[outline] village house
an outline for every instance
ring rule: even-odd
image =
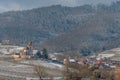
[[[58,62],[63,63],[64,58],[64,54],[60,53],[50,53],[52,54],[48,54],[49,58],[53,61],[54,61]]]
[[[16,60],[18,60],[26,58],[30,58],[34,55],[33,54],[32,42],[31,42],[27,45],[28,46],[24,48],[21,50],[20,48],[19,52],[13,52],[13,53],[12,57]]]
[[[115,54],[114,56],[110,58],[110,62],[113,64],[117,64],[115,65],[120,66],[120,54]]]

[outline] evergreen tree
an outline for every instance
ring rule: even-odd
[[[39,50],[36,54],[38,58],[41,58],[42,56],[40,51]]]
[[[43,56],[43,58],[49,59],[48,58],[48,56],[47,49],[43,48],[42,52]]]

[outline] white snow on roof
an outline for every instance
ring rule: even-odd
[[[96,57],[101,58],[106,58],[104,57],[108,58],[114,56],[116,54],[98,54],[98,56]]]

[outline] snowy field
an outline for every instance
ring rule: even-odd
[[[30,77],[34,78],[38,77],[35,75],[35,71],[34,70],[33,65],[41,65],[46,67],[47,68],[48,68],[46,71],[50,74],[57,77],[61,76],[61,73],[59,71],[53,70],[51,69],[56,69],[61,70],[63,66],[62,65],[50,62],[50,63],[46,61],[36,60],[24,60],[15,62],[15,61],[0,60],[0,76],[4,77],[7,78],[5,77],[12,78],[13,78],[12,80],[14,80],[14,78],[15,78],[19,78],[16,80],[20,80],[18,79],[23,80],[26,78],[32,78]],[[48,69],[50,68],[50,70]]]
[[[59,69],[57,68],[62,69],[63,67],[63,65],[51,62],[44,61],[38,60],[32,60],[28,61],[21,61],[21,63],[29,64],[36,65],[40,65],[50,68],[56,68]]]

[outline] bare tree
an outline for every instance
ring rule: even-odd
[[[110,80],[114,80],[114,74],[113,70],[109,69],[101,68],[99,68],[96,73],[95,75],[94,73],[94,79],[99,79]]]
[[[76,68],[75,64],[70,63],[68,58],[67,56],[64,66],[64,71],[63,72],[64,80],[78,80],[78,70],[76,69],[79,67]],[[80,80],[80,77],[79,79]]]
[[[36,75],[39,76],[40,80],[43,80],[41,79],[47,76],[46,70],[45,72],[45,67],[43,66],[34,66],[34,70]]]
[[[64,63],[63,76],[65,80],[70,80],[71,78],[71,77],[70,64],[68,57],[67,56],[65,63]]]

